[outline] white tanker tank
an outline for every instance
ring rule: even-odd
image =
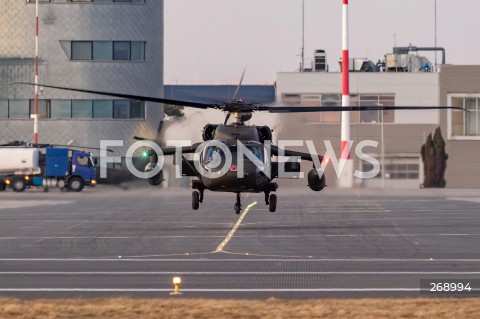
[[[2,148],[0,151],[0,175],[4,174],[23,175],[35,175],[41,173],[41,168],[39,167],[39,163],[40,153],[38,149],[26,148]]]

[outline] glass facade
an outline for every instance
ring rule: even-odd
[[[71,59],[74,60],[79,60],[83,61],[92,60],[92,42],[90,41],[73,41],[71,44]]]
[[[72,118],[72,101],[70,100],[51,100],[50,116],[54,119],[67,119]]]
[[[66,41],[67,46],[69,42],[71,46],[71,52],[69,58],[74,61],[145,61],[145,41]]]
[[[38,102],[38,110],[39,118],[49,118],[49,109],[47,104],[47,100],[39,99]],[[30,100],[30,114],[35,114],[34,109],[34,100]]]
[[[93,109],[93,105],[92,100],[72,100],[72,118],[83,119],[88,119],[92,118]]]
[[[113,105],[114,107],[114,113],[113,117],[115,118],[122,119],[130,118],[130,101],[124,100],[115,100]]]
[[[24,99],[26,100],[9,100],[9,118],[16,119],[27,119],[30,117],[29,106],[29,100]]]
[[[145,119],[145,102],[132,100],[73,100],[61,99],[57,100],[39,99],[38,104],[39,114],[41,119],[132,119]],[[4,99],[0,101],[0,119],[28,119],[34,112],[34,100],[8,100]]]
[[[94,100],[93,103],[93,112],[94,118],[112,118],[113,110],[113,101],[109,100]]]
[[[8,100],[0,100],[0,118],[8,118],[8,112],[9,114],[8,105]]]
[[[341,106],[341,94],[282,94],[282,102],[287,105],[296,106],[314,107],[315,106],[324,106],[328,107],[333,106]],[[362,106],[395,106],[395,94],[361,94],[359,95],[350,95],[351,105],[355,107]],[[382,111],[365,111],[363,112],[351,112],[351,123],[382,123]],[[336,124],[340,123],[341,117],[341,112],[326,112],[324,113],[320,113],[319,123]],[[383,123],[394,123],[394,111],[383,111]]]

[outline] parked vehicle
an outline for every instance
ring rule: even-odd
[[[95,168],[91,153],[67,148],[45,147],[45,154],[41,153],[40,148],[8,148],[0,148],[0,192],[10,187],[13,191],[20,192],[33,186],[43,187],[46,191],[51,187],[57,187],[63,190],[69,190],[77,192],[82,191],[85,186],[96,186],[95,173]]]

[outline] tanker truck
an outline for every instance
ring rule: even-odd
[[[0,148],[0,191],[10,188],[16,192],[21,192],[33,186],[43,187],[45,191],[50,187],[57,187],[63,190],[68,190],[79,192],[83,190],[84,186],[96,186],[95,173],[95,169],[92,158],[92,154],[88,152],[73,150],[66,148],[56,148],[50,147],[45,149],[45,155],[37,148]]]

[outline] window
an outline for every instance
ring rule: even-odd
[[[72,100],[72,118],[82,119],[83,118],[85,119],[92,118],[92,100]]]
[[[385,169],[385,179],[408,179],[419,180],[419,175],[420,167],[418,158],[390,158],[385,160],[386,164],[384,165]],[[362,172],[369,172],[373,170],[373,166],[370,162],[362,161]],[[382,170],[373,178],[381,178],[382,174]]]
[[[8,100],[0,100],[0,118],[8,118]]]
[[[38,105],[40,118],[49,119],[112,119],[116,118],[123,119],[145,119],[145,102],[132,100],[47,100],[38,100]],[[28,119],[34,112],[34,100],[0,100],[0,119],[4,118],[21,119]]]
[[[115,43],[114,41],[113,54],[113,59],[116,60],[130,60],[131,56],[130,46],[130,42],[124,42],[116,41]]]
[[[296,106],[313,107],[317,106],[336,107],[342,106],[342,98],[340,94],[290,94],[282,94],[282,102],[287,105],[292,106]],[[395,106],[395,95],[391,94],[363,94],[359,95],[350,95],[350,104],[352,107],[365,106],[372,106],[376,107],[385,106]],[[394,123],[394,111],[383,111],[383,118],[381,111],[371,110],[373,111],[352,112],[350,113],[351,123],[382,123],[382,118],[384,123]],[[341,117],[341,112],[320,112],[320,123],[335,124],[340,123]],[[317,122],[317,117],[311,121],[313,122]]]
[[[51,107],[50,114],[52,119],[68,119],[72,118],[72,101],[70,100],[51,100],[50,105],[51,103]]]
[[[145,61],[145,41],[71,41],[71,54],[70,59],[76,61]],[[68,46],[69,41],[65,41],[66,45]],[[66,51],[68,56],[70,54]]]
[[[93,117],[96,118],[112,118],[113,112],[113,101],[111,100],[94,100],[93,103]]]
[[[49,118],[50,118],[48,104],[49,100],[43,100],[39,99],[38,102],[38,110],[39,118],[44,118],[42,119]],[[34,105],[34,100],[30,100],[30,115],[31,115],[35,114]]]
[[[130,118],[130,101],[128,100],[115,100],[114,102],[113,100],[114,111],[113,116],[114,114],[114,118],[119,118],[123,119]]]
[[[145,119],[145,103],[142,101],[133,101],[132,99],[130,107],[131,108],[130,113],[130,118],[135,119]]]
[[[336,106],[341,106],[341,99],[340,95],[336,94],[332,94],[330,95],[326,94],[321,96],[321,106],[327,106],[325,107]],[[324,113],[320,113],[320,122],[323,123],[340,123],[341,116],[341,112],[326,112]]]
[[[282,102],[289,106],[300,106],[301,104],[301,95],[299,94],[282,94]]]
[[[94,41],[93,44],[93,60],[100,61],[109,61],[113,60],[113,42],[111,41]]]
[[[77,159],[77,165],[80,166],[85,166],[85,167],[89,166],[89,157],[85,156],[78,156]]]
[[[29,100],[10,100],[9,103],[9,118],[16,119],[28,119],[30,114],[29,109]]]
[[[480,106],[480,98],[474,96],[470,97],[466,96],[464,97],[452,97],[450,105],[463,108],[467,111],[454,110],[450,111],[450,127],[451,136],[462,136],[466,137],[470,136],[480,136],[480,116],[479,112]]]
[[[72,60],[92,60],[92,42],[90,41],[72,41],[71,46],[72,44]]]
[[[145,42],[137,41],[133,42],[131,42],[131,60],[134,61],[141,61],[145,60]]]

